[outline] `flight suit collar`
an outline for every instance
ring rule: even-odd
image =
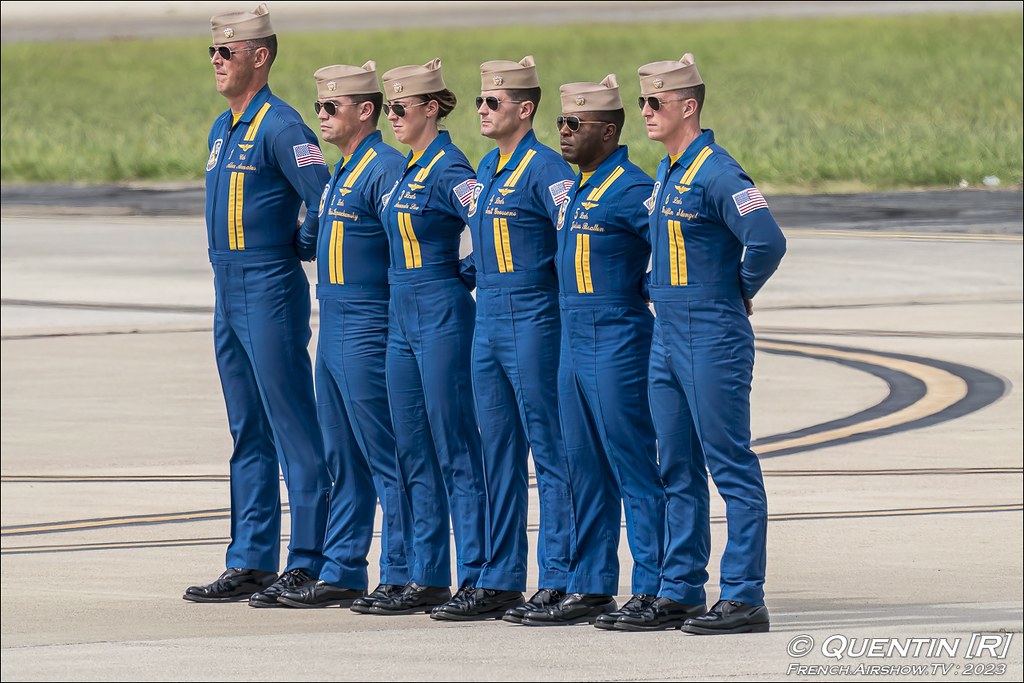
[[[451,137],[449,131],[440,131],[438,136],[426,149],[412,165],[424,168],[428,166],[440,150],[444,147],[451,144]],[[407,162],[412,159],[412,152],[410,152],[407,158]]]
[[[701,134],[692,141],[673,166],[681,166],[686,169],[694,160],[703,148],[715,142],[713,130],[709,129],[702,129]],[[666,156],[664,160],[669,161],[670,157]]]
[[[240,118],[237,125],[243,123],[250,124],[258,113],[264,104],[273,96],[268,83],[259,90],[250,102],[245,111]]]
[[[589,186],[599,186],[616,167],[624,162],[628,161],[628,147],[625,145],[620,145],[617,150],[604,160],[593,173],[586,182],[579,185],[578,189]],[[578,179],[582,177],[581,173],[578,177]]]
[[[513,172],[518,166],[525,154],[537,144],[537,139],[532,127],[520,141],[508,161],[502,168],[492,172],[493,177],[506,172]],[[498,156],[496,159],[496,166]]]
[[[367,150],[382,141],[382,134],[379,130],[375,130],[360,142],[353,154],[344,159],[344,164],[337,168],[338,173],[349,167],[358,164]]]

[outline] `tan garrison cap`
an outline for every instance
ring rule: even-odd
[[[214,46],[235,42],[268,37],[275,34],[269,18],[269,10],[266,3],[262,3],[251,12],[235,12],[216,15],[211,18],[211,25]]]
[[[438,57],[423,65],[410,65],[397,67],[384,73],[382,77],[385,96],[391,100],[416,95],[424,95],[441,91],[446,89],[441,70],[441,61]]]
[[[528,55],[518,62],[503,60],[488,61],[481,64],[481,91],[499,89],[524,89],[535,88],[540,86],[536,71],[536,63],[533,55]]]
[[[703,83],[695,62],[694,54],[686,53],[677,61],[662,61],[649,63],[638,69],[642,96],[656,95],[668,91],[692,87]]]
[[[573,113],[599,111],[614,111],[623,108],[615,74],[609,74],[600,83],[580,82],[565,84],[560,87],[561,104],[563,113]]]
[[[346,65],[337,65],[327,66],[317,70],[314,75],[317,85],[317,97],[325,100],[338,96],[368,94],[380,92],[377,79],[376,62],[368,61],[361,67]]]

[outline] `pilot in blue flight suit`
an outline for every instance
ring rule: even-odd
[[[310,583],[320,572],[330,484],[316,411],[308,343],[311,338],[309,285],[299,258],[313,258],[320,193],[330,176],[315,136],[292,107],[272,94],[267,83],[278,45],[265,4],[253,10],[212,17],[213,44],[210,54],[218,89],[231,108],[216,119],[209,134],[210,153],[206,168],[206,220],[216,296],[214,331],[216,355],[234,448],[231,458],[231,539],[226,558],[227,571],[211,584],[188,587],[184,599],[200,602],[248,601],[253,607],[280,607],[277,598],[283,589]],[[283,471],[290,504],[291,534],[286,571],[278,578],[281,514],[278,471]],[[296,231],[296,217],[304,200],[308,210],[300,231]]]
[[[379,216],[381,201],[405,171],[405,156],[383,142],[377,127],[383,102],[374,61],[361,66],[333,65],[315,71],[318,98],[315,106],[324,140],[337,146],[343,155],[320,201],[320,227],[317,252],[320,323],[316,368],[317,407],[333,484],[324,553],[326,560],[317,582],[281,594],[279,602],[294,607],[351,606],[354,611],[367,613],[376,600],[398,594],[409,579],[405,534],[411,532],[408,511],[398,478],[394,436],[389,409],[385,371],[389,291],[388,280],[389,254],[387,237]],[[377,500],[382,509],[380,569],[380,585],[368,596],[367,558],[373,535]]]
[[[627,536],[634,563],[631,604],[657,591],[661,571],[664,495],[657,468],[655,437],[647,397],[647,371],[653,319],[642,290],[650,252],[645,201],[650,196],[653,180],[629,160],[627,147],[618,145],[625,116],[614,74],[597,83],[570,83],[560,88],[563,115],[558,118],[563,158],[578,165],[581,172],[559,217],[557,262],[562,312],[562,345],[558,383],[563,435],[568,449],[578,549],[571,562],[568,595],[555,605],[525,613],[522,624],[540,626],[590,622],[604,628],[605,615],[615,614],[619,572],[618,551],[621,511],[624,502]]]
[[[575,176],[561,155],[538,141],[532,127],[541,92],[532,55],[518,62],[497,60],[481,64],[481,95],[477,99],[481,134],[496,141],[498,147],[485,155],[477,171],[478,186],[468,215],[474,248],[477,314],[473,346],[473,386],[482,442],[491,535],[487,562],[474,592],[435,611],[432,618],[455,620],[499,618],[518,624],[526,611],[560,601],[567,588],[573,527],[567,456],[561,436],[556,392],[551,391],[551,381],[558,373],[560,326],[557,282],[554,267],[557,216]],[[527,572],[528,454],[533,451],[540,511],[537,553],[539,590],[525,605],[523,601]]]
[[[649,207],[653,264],[649,286],[657,315],[651,355],[650,400],[659,443],[660,466],[667,494],[665,561],[659,597],[647,610],[621,617],[614,627],[629,630],[676,628],[695,634],[761,632],[769,630],[769,615],[764,603],[767,503],[759,461],[750,448],[750,394],[754,356],[753,334],[748,318],[753,297],[775,271],[785,253],[786,241],[760,192],[738,163],[715,140],[713,132],[699,127],[705,88],[691,53],[677,61],[656,62],[640,67],[641,108],[650,138],[663,143],[668,154],[659,167]],[[710,539],[708,469],[726,505],[727,543],[721,560],[721,599],[705,614]]]
[[[439,58],[427,64],[394,68],[383,75],[384,91],[389,102],[383,106],[398,140],[412,149],[403,175],[383,201],[382,221],[390,239],[391,267],[390,319],[387,354],[387,382],[402,484],[410,506],[413,526],[410,580],[401,594],[374,603],[371,614],[405,614],[429,611],[451,599],[449,518],[454,531],[460,592],[476,585],[487,556],[487,521],[479,433],[474,413],[470,361],[475,305],[469,289],[459,274],[459,246],[475,184],[475,175],[466,157],[452,142],[449,133],[438,131],[438,121],[455,109],[456,97],[444,84]]]

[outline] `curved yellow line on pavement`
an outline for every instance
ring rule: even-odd
[[[797,447],[805,447],[897,426],[936,414],[962,400],[968,394],[968,386],[963,379],[947,371],[917,362],[864,352],[845,351],[831,348],[771,341],[756,341],[756,347],[763,350],[790,352],[827,360],[850,360],[888,368],[907,374],[923,382],[927,388],[924,397],[913,404],[887,415],[826,431],[764,445],[756,449],[760,455]]]

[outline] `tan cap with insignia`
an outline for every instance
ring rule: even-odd
[[[380,92],[376,70],[376,62],[368,61],[361,67],[346,65],[337,65],[327,66],[319,69],[313,74],[317,84],[317,94],[319,98],[325,100],[336,96],[368,94]]]
[[[703,83],[696,66],[693,54],[687,52],[677,61],[662,61],[649,63],[638,69],[642,96],[656,95],[668,91],[692,87]]]
[[[602,111],[615,111],[623,108],[615,74],[609,74],[600,83],[580,82],[565,84],[560,87],[561,104],[563,113],[572,113]]]
[[[441,91],[446,89],[441,70],[441,61],[438,57],[423,65],[410,65],[397,67],[384,73],[382,77],[385,97],[392,100],[415,95],[424,95]]]
[[[481,64],[481,91],[501,89],[525,89],[541,87],[536,72],[536,63],[533,55],[528,55],[518,62],[503,60],[488,61]]]
[[[235,12],[216,15],[211,18],[211,25],[214,45],[221,45],[229,43],[268,37],[275,34],[269,18],[269,10],[264,2],[250,12]]]

